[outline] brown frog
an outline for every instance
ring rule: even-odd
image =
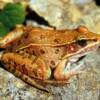
[[[63,84],[67,83],[70,78],[75,75],[79,74],[83,72],[84,71],[80,70],[81,66],[81,64],[75,67],[72,67],[72,63],[74,63],[78,61],[80,57],[82,57],[86,55],[90,52],[94,50],[99,46],[100,40],[100,35],[90,32],[86,27],[82,26],[81,26],[76,29],[71,30],[71,29],[62,30],[46,29],[36,28],[28,26],[20,26],[22,27],[17,27],[16,29],[12,31],[7,35],[4,38],[0,39],[0,48],[4,49],[4,51],[1,55],[0,57],[1,62],[7,70],[11,72],[18,77],[19,77],[26,82],[40,89],[47,91],[43,86],[38,83],[57,84]]]

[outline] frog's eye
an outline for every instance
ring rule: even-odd
[[[78,45],[82,46],[86,46],[87,44],[87,40],[85,39],[79,39],[76,41]]]

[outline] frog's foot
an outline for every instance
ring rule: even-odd
[[[73,68],[71,64],[72,64],[72,62],[68,61],[65,59],[61,61],[56,68],[54,74],[55,79],[60,80],[69,80],[72,76],[80,74],[86,73],[86,71],[82,71],[81,72],[83,63],[80,64]]]
[[[43,83],[55,85],[62,85],[69,84],[69,82],[65,80],[44,80]]]

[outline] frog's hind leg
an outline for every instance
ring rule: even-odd
[[[45,80],[35,77],[31,77],[34,79],[38,81],[39,82],[40,82],[44,84],[57,85],[62,85],[69,84],[68,80],[61,80],[49,79],[43,79]]]
[[[70,83],[66,80],[44,80],[43,82],[47,84],[58,85],[63,85],[68,84]]]
[[[37,88],[46,92],[49,92],[46,88],[41,85],[33,78],[28,74],[31,73],[31,68],[32,66],[32,68],[36,66],[35,65],[31,66],[30,68],[31,60],[29,59],[24,57],[24,56],[16,54],[17,53],[7,53],[3,54],[3,56],[1,58],[1,63],[5,66],[3,67],[12,73],[16,76],[20,78],[27,83],[28,83],[33,86]]]
[[[33,86],[39,89],[40,90],[44,91],[48,93],[50,93],[50,91],[41,85],[36,82],[35,80],[24,74],[21,74],[21,71],[20,73],[17,69],[14,74],[18,77],[20,78],[24,81]]]
[[[9,70],[9,72],[13,73],[13,74],[21,79],[25,82],[39,89],[40,90],[45,91],[47,93],[52,93],[50,91],[41,85],[36,82],[35,80],[24,74],[23,74],[19,71],[13,68],[8,68],[10,67],[6,66],[6,70]]]

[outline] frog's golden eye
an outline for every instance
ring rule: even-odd
[[[87,40],[85,39],[79,39],[75,42],[80,46],[86,46],[87,44]]]

